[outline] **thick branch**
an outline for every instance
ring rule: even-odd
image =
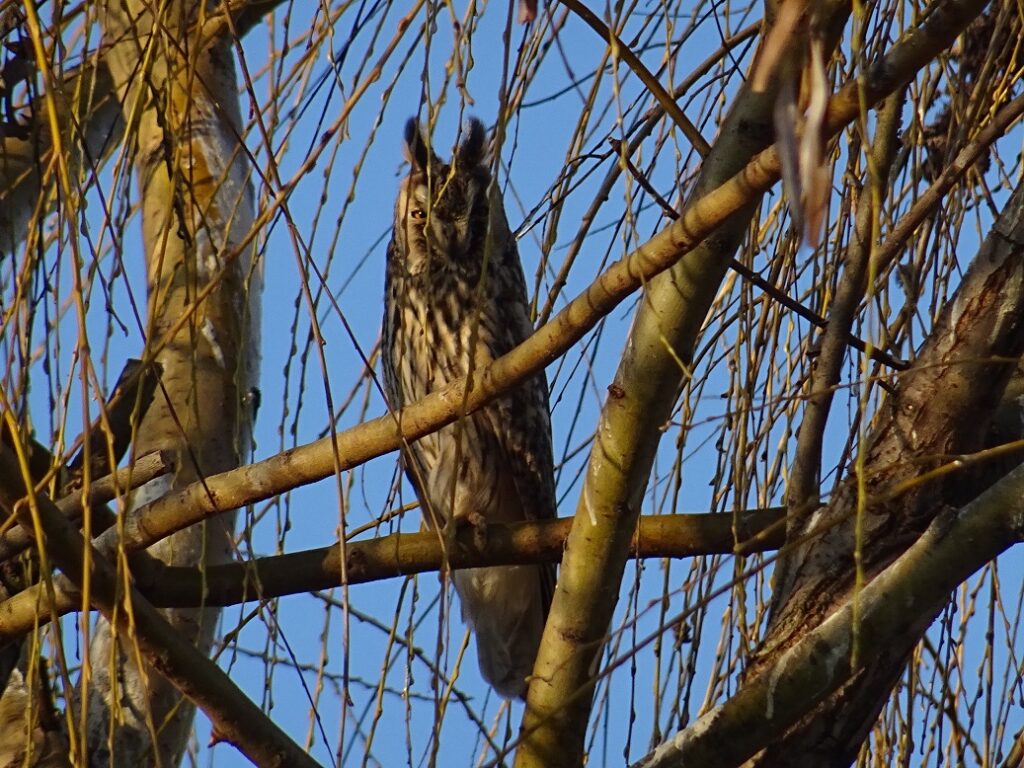
[[[945,456],[971,452],[980,446],[992,415],[1024,348],[1024,327],[1019,320],[1024,312],[1024,181],[1014,192],[955,293],[945,306],[920,352],[914,368],[901,376],[897,394],[888,403],[882,418],[867,442],[860,483],[850,483],[800,533],[826,532],[785,554],[776,581],[775,602],[764,653],[825,618],[851,585],[855,526],[860,526],[861,567],[870,573],[886,566],[921,533],[938,509],[967,501],[956,496],[964,486],[959,483],[929,483],[888,503],[868,507],[858,520],[850,511],[857,509],[859,485],[870,500],[879,489],[915,481],[923,471],[941,462]]]
[[[880,215],[879,204],[887,187],[890,168],[895,157],[904,99],[895,95],[889,98],[879,113],[878,122],[869,159],[869,177],[860,194],[851,240],[844,261],[844,271],[829,313],[829,320],[821,339],[821,348],[807,385],[808,397],[799,429],[792,470],[787,489],[787,504],[791,512],[788,524],[793,530],[800,518],[796,510],[812,510],[818,507],[821,457],[826,424],[847,351],[847,339],[866,287],[866,280]]]
[[[1024,348],[1024,326],[1019,322],[1024,310],[1024,181],[1013,194],[950,301],[944,307],[918,357],[916,367],[901,377],[896,395],[887,402],[856,466],[860,475],[832,498],[830,505],[813,516],[800,530],[807,543],[786,550],[776,571],[776,585],[768,632],[747,673],[757,677],[833,616],[858,589],[854,576],[871,577],[901,556],[942,509],[959,506],[977,492],[977,482],[921,481],[921,474],[948,456],[973,450],[982,441],[1003,390]],[[918,636],[908,635],[902,645],[895,646],[788,733],[777,733],[757,760],[758,766],[844,764],[851,761],[897,679]],[[905,606],[906,620],[923,633],[929,615],[916,616],[918,606]],[[880,488],[903,487],[907,492],[873,504]]]
[[[516,756],[516,768],[577,765],[581,762],[595,676],[593,670],[613,613],[626,560],[629,535],[635,523],[659,439],[694,348],[695,341],[760,192],[777,178],[780,158],[773,147],[760,153],[737,175],[708,194],[701,196],[751,145],[727,132],[740,128],[727,123],[713,153],[706,159],[695,197],[671,231],[684,252],[712,231],[700,228],[700,237],[693,237],[693,227],[702,225],[706,205],[721,204],[729,216],[736,213],[695,251],[684,256],[671,272],[653,281],[641,305],[597,428],[588,470],[529,693],[523,724],[524,737]],[[985,2],[951,2],[936,6],[928,21],[896,44],[883,59],[858,80],[847,84],[829,101],[827,135],[869,106],[901,87],[979,13]],[[773,98],[765,93],[760,101],[747,90],[736,101],[753,119],[743,133],[756,132],[757,117],[766,122]],[[845,5],[819,11],[828,24],[844,17]],[[745,199],[734,206],[733,192]]]
[[[203,569],[163,566],[157,561],[149,561],[133,572],[136,586],[150,602],[161,607],[220,606],[330,588],[443,569],[559,561],[572,520],[568,518],[511,525],[489,524],[486,545],[480,548],[471,529],[459,531],[456,547],[443,546],[436,533],[395,534],[365,541],[346,542],[346,564],[341,564],[342,549],[337,545],[245,562],[208,566]],[[638,532],[634,536],[630,554],[639,558],[687,557],[702,554],[754,553],[777,549],[784,537],[783,511],[777,508],[736,515],[729,514],[655,515],[640,518]],[[0,604],[0,639],[28,631],[39,620],[40,587],[33,587]],[[81,609],[81,600],[71,584],[59,578],[55,582],[55,613],[62,614]]]
[[[100,508],[102,518],[95,521],[94,530],[102,530],[114,524],[113,514],[100,506],[114,499],[120,493],[135,489],[168,472],[173,468],[173,461],[161,450],[142,457],[132,465],[118,470],[112,475],[97,479],[91,482],[84,500],[82,491],[75,490],[54,504],[68,520],[75,521],[80,519],[84,509],[94,513]],[[0,535],[0,561],[6,560],[23,551],[33,543],[30,533],[20,526]]]
[[[115,89],[107,63],[108,48],[101,48],[81,67],[63,74],[63,81],[58,91],[49,95],[58,112],[56,122],[62,128],[58,143],[71,176],[82,178],[87,186],[112,151],[123,143],[124,127],[122,103]],[[46,190],[54,177],[52,149],[55,143],[50,130],[45,97],[38,97],[26,111],[29,116],[27,136],[5,135],[0,140],[0,254],[13,252],[27,236],[30,223],[35,216],[48,213],[59,198]],[[240,38],[281,4],[283,0],[234,0],[220,4],[221,8],[207,19],[201,35],[208,40],[234,34]]]
[[[257,382],[262,271],[250,242],[255,230],[255,207],[247,153],[241,139],[244,128],[238,96],[232,38],[227,34],[202,39],[206,3],[193,0],[156,7],[144,0],[104,2],[100,20],[112,82],[131,127],[130,137],[139,183],[142,235],[147,267],[147,359],[156,359],[163,368],[160,392],[137,432],[136,451],[165,449],[174,455],[177,471],[167,482],[149,485],[147,499],[238,465],[249,451],[252,411],[244,398]],[[78,691],[88,690],[86,740],[91,765],[126,764],[153,761],[170,765],[178,763],[188,743],[193,711],[165,681],[138,667],[135,658],[101,620],[90,639],[90,664],[84,665]],[[211,524],[178,531],[151,549],[150,554],[174,566],[229,561],[232,555],[234,514],[227,514]],[[217,612],[179,609],[163,615],[196,650],[209,650],[217,627]]]

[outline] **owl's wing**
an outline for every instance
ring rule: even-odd
[[[509,469],[522,503],[525,519],[532,520],[555,518],[556,510],[548,387],[545,374],[542,370],[491,405],[497,420],[496,427]],[[534,329],[530,321],[525,282],[514,238],[508,233],[500,273],[493,276],[497,284],[495,301],[501,309],[501,322],[504,327],[489,329],[494,338],[503,341],[494,345],[497,356],[505,354],[532,334]]]
[[[435,509],[430,499],[424,492],[426,487],[429,474],[427,459],[421,442],[417,441],[402,449],[401,454],[401,464],[407,478],[413,489],[420,507],[422,525],[431,530],[440,530],[444,524],[443,519],[439,519],[439,514]]]
[[[556,509],[549,409],[546,379],[542,371],[503,398],[499,399],[493,406],[506,468],[510,475],[522,505],[525,520],[542,520],[556,517]]]
[[[549,397],[546,376],[542,370],[490,406],[504,460],[502,464],[515,486],[525,520],[553,519],[557,516],[551,436]],[[529,318],[524,279],[513,239],[509,236],[506,281],[499,292],[498,302],[501,306],[510,344],[499,352],[503,354],[534,332]],[[555,588],[555,566],[551,564],[540,565],[543,607],[545,617]]]
[[[556,518],[556,504],[553,471],[550,420],[546,379],[542,371],[507,396],[499,399],[493,406],[501,437],[499,441],[504,455],[503,468],[513,483],[525,520],[540,520]],[[556,578],[555,564],[538,565],[543,617],[547,615],[554,593]]]
[[[426,383],[422,384],[422,392],[406,392],[399,371],[412,363],[405,356],[412,354],[407,343],[409,330],[401,328],[401,321],[398,315],[405,297],[401,295],[396,283],[397,264],[402,260],[396,242],[393,238],[388,247],[385,287],[386,302],[383,323],[383,333],[381,355],[384,390],[389,408],[396,412],[426,394]],[[439,527],[432,506],[424,492],[431,462],[437,458],[432,456],[436,452],[436,442],[429,437],[424,440],[408,442],[400,448],[400,465],[413,489],[422,511],[422,521],[429,527]]]

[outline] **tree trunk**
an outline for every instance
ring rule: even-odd
[[[246,397],[255,384],[258,368],[260,274],[248,236],[254,214],[247,156],[238,139],[241,126],[230,36],[204,40],[199,33],[204,10],[202,2],[175,2],[162,6],[159,20],[153,19],[151,2],[109,2],[104,20],[104,38],[111,46],[108,61],[128,124],[136,125],[134,150],[142,200],[142,221],[148,273],[147,357],[163,365],[162,385],[133,442],[136,456],[158,448],[173,452],[179,462],[173,488],[236,466],[249,454],[252,415]],[[83,729],[92,765],[177,764],[186,746],[194,710],[162,676],[138,668],[131,637],[114,638],[106,621],[98,622],[79,686],[87,705],[88,728]],[[148,550],[169,565],[189,565],[222,562],[232,557],[234,513],[229,510],[216,519],[180,532]],[[166,611],[167,619],[206,653],[211,645],[219,612],[212,609]],[[137,505],[169,491],[168,483],[159,481],[135,495]]]

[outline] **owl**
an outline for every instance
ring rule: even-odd
[[[395,411],[463,377],[471,376],[527,338],[532,332],[523,272],[498,190],[487,164],[486,132],[481,122],[471,119],[450,163],[443,163],[428,145],[415,119],[405,129],[405,151],[412,169],[399,188],[393,235],[387,253],[382,359],[386,395]],[[484,408],[410,444],[402,459],[407,475],[417,494],[426,526],[437,530],[450,523],[471,525],[484,534],[488,523],[506,523],[555,517],[556,509],[547,382],[543,370]],[[523,697],[532,670],[553,592],[555,573],[553,565],[518,565],[459,570],[452,575],[464,620],[475,634],[481,674],[505,698]]]

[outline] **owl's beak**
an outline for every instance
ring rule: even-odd
[[[469,251],[470,245],[469,224],[468,220],[458,220],[452,223],[452,243],[459,256],[463,257],[467,255]]]

